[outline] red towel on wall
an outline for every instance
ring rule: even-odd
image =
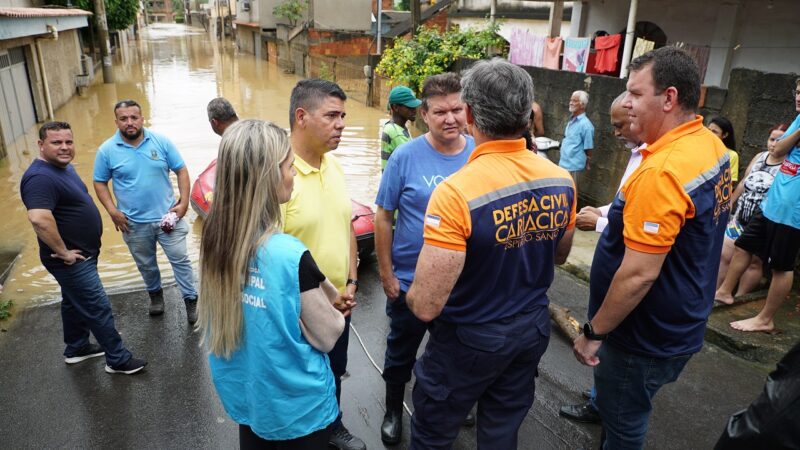
[[[622,36],[621,34],[616,34],[614,35],[595,37],[595,48],[597,52],[594,67],[597,73],[607,73],[616,71],[618,58],[617,56]]]
[[[559,61],[562,41],[562,37],[547,37],[545,43],[544,53],[542,67],[550,69],[558,70],[560,66]]]

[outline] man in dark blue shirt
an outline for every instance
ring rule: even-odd
[[[126,349],[115,327],[111,307],[97,271],[97,260],[101,243],[102,223],[100,215],[86,187],[70,164],[75,154],[71,125],[64,122],[48,122],[39,129],[39,155],[24,174],[21,183],[21,197],[28,211],[28,217],[37,235],[40,248],[40,259],[45,267],[60,284],[62,295],[61,311],[65,345],[64,357],[68,365],[106,354],[106,373],[134,374],[144,369],[146,362],[132,357],[131,352]],[[99,344],[89,343],[89,332],[95,336]]]

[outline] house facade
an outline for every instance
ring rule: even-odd
[[[5,148],[19,138],[38,122],[54,119],[54,112],[75,94],[78,86],[86,84],[93,76],[93,66],[90,58],[84,58],[78,30],[87,26],[91,13],[80,9],[38,8],[38,1],[0,0],[0,158],[5,156]]]

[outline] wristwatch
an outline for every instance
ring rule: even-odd
[[[586,322],[583,326],[583,333],[586,338],[590,340],[603,341],[607,338],[608,334],[595,334],[591,324],[591,322]]]
[[[359,283],[357,279],[347,279],[346,284],[347,285],[354,285],[356,289],[356,293],[358,291]]]

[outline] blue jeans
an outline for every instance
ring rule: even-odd
[[[477,401],[477,448],[516,449],[518,445],[518,431],[533,402],[539,361],[549,344],[550,322],[547,307],[541,306],[529,312],[488,323],[457,325],[435,320],[429,327],[430,336],[423,355],[414,366],[416,381],[413,390],[414,413],[411,420],[411,449],[450,449],[466,416]]]
[[[128,232],[122,235],[142,276],[148,292],[155,292],[161,290],[161,277],[157,262],[156,251],[156,241],[160,244],[172,267],[176,281],[184,299],[197,297],[193,270],[188,255],[186,243],[186,237],[189,232],[189,225],[185,219],[180,219],[171,233],[167,233],[161,230],[159,222],[149,223],[138,223],[128,222]]]
[[[410,380],[418,349],[427,330],[427,324],[415,317],[406,304],[406,293],[401,291],[399,296],[394,300],[387,299],[386,306],[386,314],[390,319],[390,331],[387,337],[383,375],[382,376],[387,384],[405,384]]]
[[[111,307],[97,271],[97,258],[92,258],[85,261],[81,261],[69,266],[47,269],[60,285],[62,298],[61,311],[65,347],[64,356],[70,357],[88,343],[90,330],[104,351],[107,364],[113,367],[123,364],[133,356],[124,346],[121,338],[115,327]]]
[[[600,348],[598,355],[601,363],[594,368],[596,395],[595,403],[602,419],[605,438],[602,449],[641,449],[644,445],[649,416],[652,410],[652,399],[661,387],[676,380],[691,357],[686,355],[669,358],[653,358],[630,354],[606,342]]]

